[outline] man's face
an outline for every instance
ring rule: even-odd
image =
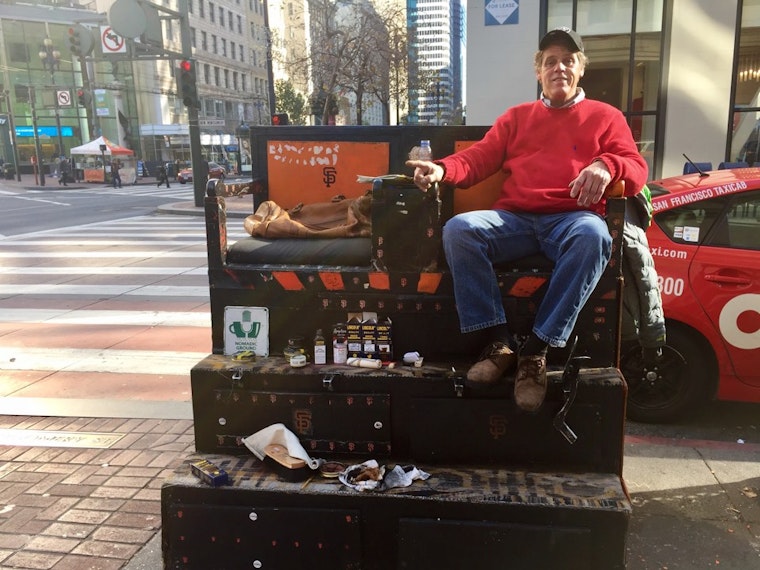
[[[577,91],[579,81],[584,73],[584,68],[576,53],[572,52],[562,45],[551,45],[543,51],[540,69],[536,71],[536,77],[541,84],[543,93],[551,102],[553,106],[560,106],[574,97]]]

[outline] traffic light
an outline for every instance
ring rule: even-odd
[[[91,100],[89,93],[81,88],[77,90],[77,97],[79,105],[86,108],[89,104]]]
[[[195,62],[190,60],[182,60],[180,63],[177,78],[178,91],[182,99],[183,103],[186,107],[191,107],[200,108],[200,103],[197,92],[196,73]]]
[[[69,39],[70,47],[72,54],[79,56],[81,55],[81,38],[79,30],[70,27],[68,31],[69,35]]]
[[[287,113],[280,113],[272,115],[272,125],[278,126],[289,125],[289,117]]]
[[[89,29],[79,24],[77,24],[68,29],[70,48],[72,54],[76,56],[86,56],[90,54],[94,47],[94,42],[92,34]]]

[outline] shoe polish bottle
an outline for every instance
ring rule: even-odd
[[[333,364],[346,364],[348,355],[347,336],[346,323],[339,323],[334,326],[333,333]]]
[[[318,329],[315,336],[314,341],[314,350],[313,354],[314,358],[314,365],[326,364],[327,352],[327,348],[325,338],[323,335],[322,329]]]

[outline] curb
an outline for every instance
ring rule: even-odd
[[[192,202],[179,202],[162,205],[157,207],[157,212],[164,214],[182,215],[205,216],[205,211],[203,207],[196,207]],[[237,211],[228,209],[226,212],[226,218],[236,218],[243,219],[248,216],[252,212]]]

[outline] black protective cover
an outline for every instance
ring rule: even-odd
[[[553,420],[563,403],[560,371],[550,371],[550,390],[543,408],[536,414],[524,414],[514,405],[511,380],[487,394],[476,394],[463,387],[460,373],[439,365],[374,370],[338,365],[290,367],[284,358],[272,357],[255,362],[244,362],[212,354],[193,368],[191,376],[196,448],[199,452],[249,454],[241,440],[270,425],[281,422],[296,435],[312,457],[350,457],[360,462],[370,457],[433,463],[511,465],[582,472],[621,473],[626,387],[617,368],[581,369],[578,395],[566,419],[579,438],[572,446],[553,425]]]
[[[441,216],[442,207],[437,186],[426,193],[412,184],[405,184],[376,179],[372,191],[372,252],[373,266],[382,271],[409,271],[424,272],[437,270],[443,261],[441,242],[442,221]]]
[[[613,570],[625,568],[625,539],[632,508],[619,476],[609,474],[522,471],[499,468],[417,466],[431,475],[426,481],[415,480],[409,487],[360,492],[316,474],[305,482],[283,482],[258,459],[211,455],[207,458],[230,474],[231,486],[211,488],[189,474],[187,467],[180,470],[162,486],[162,532],[164,569],[225,570],[257,568],[288,570],[307,568],[316,570],[357,569],[394,570],[404,568],[413,569],[532,570]]]

